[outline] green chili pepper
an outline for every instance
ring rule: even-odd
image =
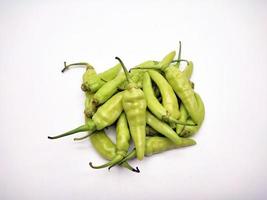
[[[205,109],[204,104],[200,96],[198,95],[200,94],[195,93],[195,95],[198,105],[198,112],[200,113],[201,119],[198,125],[194,127],[185,126],[180,132],[177,132],[177,130],[176,131],[178,134],[179,136],[184,137],[190,137],[196,133],[200,128],[204,119],[205,115]],[[187,118],[187,123],[192,123],[192,119],[190,117],[188,120]]]
[[[197,111],[198,107],[194,92],[186,76],[178,69],[174,67],[168,67],[164,69],[164,70],[166,78],[172,87],[183,103],[190,116],[191,116],[194,122],[198,124],[201,120],[201,116],[200,115]]]
[[[179,63],[183,61],[187,63],[187,64],[183,71],[182,72],[188,79],[188,81],[191,77],[193,72],[193,62],[191,61],[186,60],[182,59],[178,60],[173,60],[173,62],[175,62]],[[174,65],[170,65],[173,66],[177,66],[176,64]]]
[[[159,63],[160,62],[156,61],[149,60],[144,62],[140,64],[139,64],[133,68],[140,68],[141,67],[142,68],[151,67]]]
[[[121,68],[120,64],[118,64],[113,67],[109,69],[104,72],[97,74],[96,75],[96,71],[94,74],[85,74],[83,83],[81,87],[83,91],[91,92],[95,92],[100,88],[108,81],[112,80],[113,79],[117,76],[121,69]],[[72,66],[85,66],[86,68],[91,67],[89,68],[94,69],[91,65],[85,62],[74,63],[67,65],[66,66],[66,62],[64,62],[65,67],[63,68],[62,72],[64,72]]]
[[[131,70],[129,74],[132,81],[132,82],[136,83],[139,88],[142,88],[143,75],[145,71],[137,70]],[[146,61],[136,66],[137,67],[148,67],[153,66],[159,62],[156,61]],[[128,84],[128,81],[126,80],[122,83],[121,83],[119,87],[121,90],[125,90]]]
[[[167,116],[169,116],[175,119],[178,119],[180,116],[178,102],[175,94],[172,88],[164,77],[158,72],[154,70],[150,70],[148,71],[151,78],[157,85],[160,91],[160,95],[161,93],[163,107],[165,108],[167,112]]]
[[[64,63],[64,69],[63,67],[62,73],[69,69],[70,67],[77,66],[82,66],[86,67],[86,70],[85,72],[82,77],[83,81],[82,85],[83,84],[89,81],[95,77],[98,77],[96,72],[93,66],[88,63],[80,62],[82,63],[74,63],[67,65],[65,61]],[[85,106],[84,114],[88,117],[90,118],[96,111],[96,107],[93,103],[93,93],[89,91],[84,92],[86,93],[86,97]]]
[[[76,140],[80,140],[85,138],[89,136],[91,136],[90,139],[92,144],[98,153],[104,158],[108,160],[114,160],[116,157],[116,148],[114,144],[106,134],[103,129],[100,131],[94,132],[94,134],[92,134],[89,132],[85,137],[77,138],[73,139]],[[130,170],[135,172],[139,172],[138,166],[135,170],[133,167],[131,167],[126,161],[122,166]],[[116,139],[120,141],[120,143],[117,142],[117,150],[123,146],[119,144],[126,141],[122,139]],[[85,123],[87,123],[89,119],[90,118],[85,117]],[[128,148],[124,155],[125,156],[128,150]],[[124,119],[120,119],[123,117],[120,117],[119,121]],[[85,101],[87,101],[87,96],[86,99]],[[126,120],[126,124],[127,126],[127,122]],[[125,114],[124,117],[125,119]],[[130,141],[130,136],[129,139]]]
[[[190,79],[191,76],[193,71],[193,63],[192,61],[188,61],[183,59],[181,59],[182,45],[181,41],[179,41],[179,50],[178,57],[176,61],[172,61],[172,62],[176,62],[175,67],[177,67],[179,70],[180,64],[183,61],[185,61],[187,64],[185,68],[185,69],[181,72],[185,74],[188,79]]]
[[[186,110],[186,109],[182,103],[180,107],[180,112],[181,114],[179,120],[180,121],[185,123],[187,122],[188,114]],[[181,131],[183,130],[185,125],[177,124],[176,127],[176,133],[180,136]]]
[[[192,75],[193,71],[193,62],[192,61],[188,61],[188,63],[184,70],[181,72],[184,73],[187,78],[190,79]]]
[[[116,144],[116,155],[114,156],[113,157],[111,161],[105,164],[98,166],[92,166],[94,165],[90,162],[89,164],[92,168],[97,169],[108,167],[112,165],[115,165],[121,161],[126,155],[128,151],[130,144],[130,133],[129,131],[126,117],[124,113],[122,113],[117,123],[116,130],[117,135]],[[134,172],[139,172],[138,167],[137,170]]]
[[[107,82],[112,80],[113,79],[118,75],[121,70],[121,66],[119,62],[118,64],[117,64],[113,67],[112,67],[109,69],[103,72],[98,74],[99,77],[103,80]]]
[[[112,80],[107,82],[95,93],[94,97],[94,101],[96,105],[100,105],[107,101],[113,95],[118,91],[118,88],[119,86],[125,79],[126,78],[124,74],[120,74]]]
[[[108,160],[113,160],[116,156],[116,147],[109,137],[108,137],[104,131],[105,130],[100,130],[102,131],[98,131],[94,134],[90,136],[90,140],[93,146],[100,155],[104,158]],[[123,162],[122,166],[132,171],[136,172],[140,172],[137,166],[136,169],[135,169],[128,164],[127,162]]]
[[[83,83],[82,88],[84,91],[88,91],[95,92],[101,88],[105,83],[112,80],[118,75],[121,70],[121,68],[120,64],[118,64],[113,67],[109,69],[104,72],[100,73],[96,76],[93,77],[87,81]]]
[[[116,58],[121,64],[128,82],[127,88],[124,92],[122,102],[123,108],[125,112],[129,124],[130,132],[132,137],[136,148],[137,154],[137,159],[142,160],[144,156],[145,148],[145,137],[146,133],[145,129],[146,125],[146,106],[147,108],[145,97],[143,91],[139,88],[137,86],[131,79],[127,70],[124,64],[121,60],[120,58],[116,57]]]
[[[161,153],[169,150],[178,148],[191,146],[196,144],[196,142],[192,139],[183,138],[180,140],[182,140],[180,144],[176,144],[167,138],[163,137],[154,136],[152,137],[146,137],[146,141],[145,156],[150,156],[154,154]],[[135,149],[127,155],[119,164],[122,164],[127,161],[136,157],[136,151]],[[108,168],[110,168],[116,165],[113,165]]]
[[[87,123],[74,129],[60,135],[52,137],[50,136],[47,138],[51,139],[55,139],[74,134],[79,132],[90,131],[94,132],[96,130],[101,130],[113,124],[119,117],[123,109],[122,105],[122,101],[123,93],[121,92],[115,95],[111,98],[104,104],[98,108],[98,109],[92,118],[93,119],[88,119]]]
[[[159,119],[171,124],[176,123],[174,124],[178,124],[182,123],[182,125],[185,125],[186,123],[173,118],[170,116],[169,116],[167,111],[158,100],[155,96],[153,92],[153,90],[150,77],[148,73],[147,72],[144,74],[143,83],[143,89],[144,93],[147,103],[147,105],[150,111]],[[192,124],[187,124],[190,125],[194,125],[194,123],[190,123]]]
[[[196,99],[194,95],[194,92],[188,79],[186,75],[180,71],[177,67],[170,65],[175,55],[175,51],[172,51],[164,57],[162,61],[157,65],[153,67],[147,68],[145,69],[159,69],[163,71],[167,80],[172,87],[175,92],[179,97],[183,103],[187,110],[189,114],[192,118],[194,122],[198,124],[201,120],[201,116],[200,115],[197,111],[197,103]]]
[[[182,142],[182,138],[179,137],[176,133],[169,125],[164,122],[160,120],[154,116],[149,112],[147,110],[146,115],[146,123],[155,130],[159,133],[165,136],[178,145]]]
[[[89,118],[90,118],[94,115],[96,111],[96,107],[94,103],[93,102],[93,98],[94,94],[89,92],[85,92],[86,97],[85,101],[85,105],[84,114]]]

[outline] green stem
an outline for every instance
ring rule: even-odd
[[[112,165],[117,165],[123,158],[123,156],[121,155],[116,155],[113,159],[105,164],[97,166],[95,166],[91,163],[93,162],[89,162],[90,167],[94,168],[95,169],[99,169],[111,166]]]
[[[130,165],[129,164],[128,162],[125,162],[120,165],[134,172],[139,173],[140,173],[140,171],[138,167],[134,168]],[[111,165],[108,169],[110,170],[112,166]]]
[[[85,135],[85,136],[74,138],[74,141],[77,141],[85,139],[89,137],[95,133],[94,131],[93,133],[91,132]]]
[[[86,124],[78,127],[74,129],[59,135],[55,136],[48,136],[48,139],[56,139],[67,136],[80,132],[89,131],[94,131],[96,128],[94,123],[92,119],[90,119]]]
[[[125,156],[123,160],[120,160],[122,161],[118,164],[120,165],[125,162],[127,162],[127,161],[132,159],[136,157],[136,149],[133,149],[130,153]]]
[[[179,42],[179,47],[178,60],[182,59],[181,58],[181,52],[182,44],[180,40]],[[179,69],[180,63],[180,62],[177,62],[177,66]]]
[[[134,149],[124,157],[120,162],[113,164],[109,166],[109,170],[116,165],[125,165],[123,164],[127,162],[127,161],[136,157],[136,150]],[[138,168],[137,166],[137,170],[140,170]]]
[[[115,57],[115,59],[117,59],[120,63],[124,71],[126,78],[129,83],[131,82],[130,76],[128,71],[121,59],[119,57]]]
[[[88,69],[94,69],[94,67],[88,63],[84,62],[74,63],[67,65],[65,61],[64,63],[64,67],[61,72],[63,73],[67,70],[72,66],[84,66]]]

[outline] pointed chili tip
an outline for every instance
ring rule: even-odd
[[[138,173],[140,173],[140,171],[138,167],[135,167],[137,168],[132,170],[132,171]]]
[[[48,139],[55,139],[53,137],[49,136],[48,135]]]

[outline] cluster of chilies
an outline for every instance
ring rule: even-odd
[[[48,137],[50,139],[55,139],[81,132],[89,132],[83,137],[73,139],[80,140],[89,137],[94,147],[100,155],[110,162],[99,166],[95,166],[90,162],[91,167],[97,169],[108,167],[109,169],[117,164],[138,173],[139,171],[138,167],[134,168],[128,164],[128,160],[135,158],[142,160],[144,156],[148,156],[166,151],[172,149],[189,146],[196,144],[194,140],[188,137],[193,136],[199,129],[204,119],[205,111],[204,105],[202,99],[194,90],[194,85],[190,80],[193,69],[193,62],[181,59],[181,42],[178,57],[175,61],[176,51],[169,52],[161,61],[146,61],[132,68],[129,72],[120,58],[116,57],[119,63],[113,67],[104,72],[97,74],[93,66],[87,63],[75,63],[67,65],[66,62],[63,72],[72,66],[81,65],[86,66],[86,71],[83,76],[82,90],[86,93],[85,108],[85,124],[58,136]],[[114,124],[116,122],[116,144],[114,144],[106,134],[104,129]],[[129,152],[130,143],[131,137],[133,141],[135,148]],[[180,62],[186,62],[187,64],[183,71],[180,68]]]

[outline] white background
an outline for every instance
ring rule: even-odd
[[[0,1],[0,165],[0,199],[162,199],[266,199],[267,179],[267,130],[267,88],[267,58],[267,1],[159,1],[75,1],[7,1]],[[158,60],[170,51],[177,49],[179,40],[183,41],[183,57],[194,61],[195,67],[192,79],[195,83],[195,89],[202,97],[206,106],[206,117],[202,128],[195,138],[198,144],[192,147],[163,153],[146,159],[142,162],[134,161],[130,164],[140,167],[141,173],[136,174],[118,167],[111,170],[93,170],[88,165],[89,160],[99,165],[105,161],[96,154],[88,140],[74,143],[71,137],[55,141],[48,140],[46,135],[56,135],[83,123],[83,94],[80,88],[82,69],[71,70],[64,74],[60,73],[64,62],[88,61],[101,71],[115,64],[114,56],[121,56],[128,68],[150,58]]]

